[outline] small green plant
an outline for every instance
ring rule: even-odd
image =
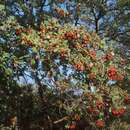
[[[6,127],[2,125],[0,126],[0,130],[11,130],[11,128],[10,127]]]
[[[130,124],[129,124],[125,122],[118,121],[114,121],[111,125],[109,130],[130,130]]]

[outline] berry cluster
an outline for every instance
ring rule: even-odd
[[[68,55],[68,52],[64,49],[61,49],[60,52],[60,57],[63,61]]]
[[[77,33],[73,31],[69,31],[71,32],[66,32],[64,36],[66,38],[64,39],[71,40],[75,40],[79,37],[77,37]]]
[[[74,67],[76,70],[80,71],[84,71],[85,70],[84,65],[82,62],[79,62],[75,64]]]
[[[109,68],[107,73],[110,80],[122,81],[123,80],[125,75],[124,74],[120,74],[116,68],[115,67],[111,67]]]
[[[69,13],[64,11],[63,9],[59,8],[55,8],[56,13],[61,17],[65,17],[65,16],[69,15]]]
[[[107,73],[110,80],[117,80],[117,69],[115,67],[111,67],[108,69],[108,73]]]
[[[104,128],[105,126],[105,121],[101,119],[98,119],[96,122],[96,126],[99,128]]]
[[[100,101],[98,101],[96,102],[96,106],[100,111],[100,109],[104,109],[105,105],[104,102]]]
[[[114,53],[112,51],[111,53],[107,53],[104,60],[107,61],[111,61],[113,59]]]
[[[83,44],[88,44],[90,41],[90,36],[89,35],[85,35],[84,37],[83,35]]]
[[[96,51],[94,50],[90,50],[89,52],[89,56],[93,59],[96,59]]]
[[[130,99],[127,95],[124,99],[124,103],[128,105],[129,103],[130,105]]]
[[[126,111],[126,109],[122,107],[123,108],[116,109],[112,109],[112,115],[117,117],[122,116],[123,116]]]
[[[73,122],[69,124],[65,127],[68,129],[75,129],[76,128],[76,124],[77,123]]]
[[[23,41],[26,43],[30,46],[34,45],[33,44],[33,42],[25,36],[22,36],[21,40],[22,38],[22,42]]]

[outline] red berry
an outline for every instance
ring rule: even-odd
[[[113,116],[118,116],[119,114],[118,110],[114,109],[112,109],[112,112]]]
[[[123,116],[126,110],[124,109],[126,108],[121,108],[117,109],[112,109],[112,112],[113,116]]]
[[[20,30],[22,29],[16,29],[15,33],[17,34],[15,35],[20,35],[22,31]]]
[[[71,129],[75,129],[76,128],[76,124],[74,123],[71,124],[67,126],[69,127],[67,128]]]
[[[130,105],[130,99],[127,95],[124,99],[124,103],[128,105],[129,103]]]
[[[99,118],[96,122],[96,126],[99,128],[104,128],[105,126],[105,121],[100,119]]]
[[[126,109],[124,108],[120,108],[119,111],[119,115],[122,116],[123,116],[126,111]]]
[[[84,69],[84,66],[82,62],[79,62],[74,65],[74,66],[76,70],[80,71],[84,71],[85,67]]]
[[[113,80],[117,80],[118,79],[117,75],[118,77],[117,73],[117,69],[114,67],[110,67],[108,70],[107,74],[109,78],[109,79]]]
[[[103,109],[105,104],[101,101],[97,101],[96,103],[96,107],[99,109]]]

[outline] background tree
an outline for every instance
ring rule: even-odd
[[[44,128],[49,130],[54,129],[94,129],[107,127],[108,129],[114,121],[120,117],[122,121],[127,108],[128,111],[128,104],[130,104],[130,97],[126,90],[129,85],[130,75],[129,56],[123,55],[121,52],[120,48],[109,45],[111,41],[107,43],[99,38],[95,32],[88,32],[83,26],[79,26],[81,23],[79,14],[73,15],[76,5],[74,1],[56,1],[52,5],[50,11],[47,11],[43,21],[38,26],[37,21],[37,15],[34,13],[30,14],[35,16],[33,22],[29,21],[29,17],[24,21],[18,20],[21,18],[24,20],[23,17],[12,11],[17,7],[19,3],[13,1],[6,9],[2,4],[1,16],[3,21],[0,21],[0,30],[1,34],[0,39],[0,75],[0,91],[3,96],[1,99],[2,103],[0,106],[1,108],[1,123],[7,126],[5,117],[16,116],[21,130],[28,130],[32,128],[36,129],[37,125],[40,129]],[[93,6],[94,13],[96,17],[91,18],[100,18],[98,24],[106,16],[99,17],[100,11],[100,7]],[[64,4],[67,4],[68,11],[64,11],[65,8],[61,9]],[[27,5],[29,0],[21,3]],[[100,32],[100,27],[99,25],[97,32]],[[29,86],[29,81],[34,82]],[[18,11],[21,15],[24,11]],[[6,105],[7,110],[2,108]],[[55,16],[58,20],[51,16]],[[70,24],[66,24],[71,20]],[[34,11],[37,8],[33,7]],[[4,11],[10,11],[5,13]],[[52,11],[52,14],[48,14]],[[12,12],[12,15],[8,14]],[[78,6],[79,9],[80,4]]]

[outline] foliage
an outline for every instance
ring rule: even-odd
[[[115,121],[114,123],[113,121],[112,127],[111,125],[110,130],[120,130],[124,129],[125,130],[129,130],[130,129],[130,125],[128,123],[119,121]]]
[[[0,126],[0,130],[11,130],[11,128],[7,127]]]
[[[30,24],[26,27],[19,24],[15,17],[11,16],[7,17],[3,16],[4,19],[1,23],[0,29],[1,33],[0,42],[0,92],[2,96],[0,99],[2,103],[0,106],[0,123],[6,125],[18,125],[21,130],[28,130],[37,127],[47,129],[105,129],[109,128],[114,121],[118,119],[122,119],[127,114],[128,106],[130,103],[130,97],[128,92],[126,91],[130,84],[130,63],[129,58],[122,54],[120,48],[108,45],[106,40],[101,40],[97,34],[93,32],[89,33],[83,26],[76,27],[71,24],[65,24],[63,26],[54,18],[48,18],[41,23],[38,29],[33,28]],[[30,86],[28,81],[34,81]],[[24,85],[24,80],[26,84]]]

